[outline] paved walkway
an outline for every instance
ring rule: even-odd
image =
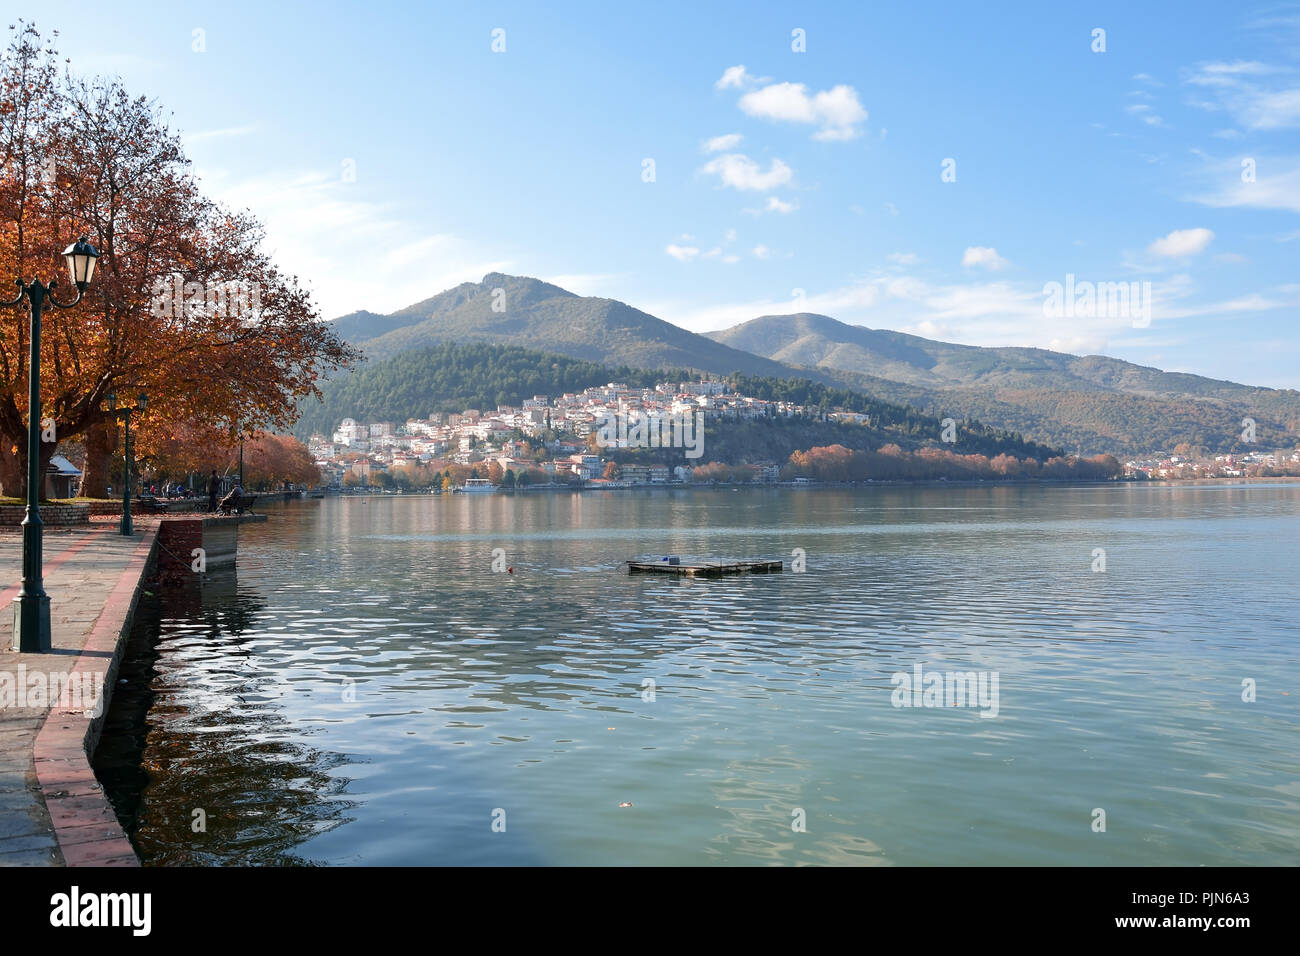
[[[87,745],[93,748],[102,720],[102,707],[95,713],[105,681],[115,676],[119,647],[157,531],[157,521],[137,520],[134,538],[118,536],[116,522],[99,522],[77,529],[47,528],[44,538],[44,586],[51,599],[52,652],[40,654],[11,651],[12,599],[17,596],[21,574],[21,534],[9,529],[0,532],[0,712],[0,865],[135,865],[135,857],[88,765]]]

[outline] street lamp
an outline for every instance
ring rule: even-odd
[[[142,392],[137,397],[137,405],[118,410],[116,394],[111,392],[104,396],[110,412],[123,419],[125,428],[124,437],[124,452],[123,508],[119,526],[119,535],[130,537],[133,533],[130,499],[132,465],[130,443],[130,417],[132,412],[143,411],[147,408],[147,395]]]
[[[43,525],[39,512],[39,502],[41,479],[39,464],[40,420],[40,346],[42,313],[47,304],[62,309],[71,308],[80,302],[93,277],[98,253],[84,235],[65,250],[64,255],[70,276],[78,291],[75,300],[65,304],[54,299],[55,279],[45,286],[38,277],[27,284],[21,279],[14,280],[21,291],[14,300],[0,303],[5,306],[18,305],[25,296],[30,304],[29,415],[27,460],[27,503],[23,523],[23,574],[20,592],[16,598],[13,631],[13,648],[21,652],[42,652],[51,650],[50,608],[49,598],[43,587]]]

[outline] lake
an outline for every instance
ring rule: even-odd
[[[424,864],[1293,865],[1300,840],[1300,594],[1300,484],[1246,485],[885,487],[838,490],[717,489],[307,500],[269,508],[270,522],[242,528],[238,572],[213,573],[195,587],[155,589],[143,598],[96,767],[147,864]],[[625,573],[620,562],[637,557],[784,558],[784,574],[705,580]]]

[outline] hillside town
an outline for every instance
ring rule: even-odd
[[[501,405],[493,410],[468,409],[455,413],[434,413],[402,422],[342,420],[331,436],[312,434],[307,447],[321,472],[323,488],[336,491],[391,490],[493,490],[497,487],[576,485],[611,487],[681,483],[718,477],[710,459],[688,449],[678,464],[613,462],[599,452],[606,448],[669,447],[667,423],[698,420],[702,429],[710,423],[820,414],[817,408],[744,396],[722,381],[663,382],[643,389],[615,382],[556,397],[536,395],[517,406]],[[1283,449],[1236,454],[1164,456],[1123,462],[1123,478],[1134,480],[1253,477],[1300,472],[1300,451]],[[628,440],[626,427],[612,441],[602,430],[602,423],[639,419],[663,424],[664,442]],[[744,479],[758,482],[807,481],[784,474],[787,462],[763,461],[744,465]],[[827,417],[845,423],[868,424],[868,415],[832,410]]]
[[[673,467],[661,464],[622,464],[613,478],[607,461],[592,450],[602,422],[640,417],[650,422],[737,420],[813,414],[817,410],[786,402],[764,400],[737,394],[723,381],[657,383],[653,388],[637,388],[614,382],[553,398],[538,394],[516,406],[502,405],[491,411],[472,409],[398,423],[343,420],[331,436],[313,435],[307,444],[327,488],[390,487],[395,474],[470,470],[473,479],[512,484],[507,474],[522,484],[567,484],[590,481],[615,486],[690,482],[697,462],[687,459]],[[758,480],[778,481],[781,463],[771,462],[755,465]],[[866,415],[835,411],[830,417],[847,422],[866,422]],[[607,447],[640,447],[635,440],[615,439]]]
[[[1283,449],[1233,454],[1187,456],[1174,454],[1167,457],[1125,461],[1124,465],[1126,477],[1144,479],[1187,480],[1213,478],[1270,477],[1292,476],[1300,474],[1300,449]]]

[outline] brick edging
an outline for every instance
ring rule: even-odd
[[[34,746],[36,775],[66,866],[139,866],[138,859],[90,765],[107,713],[119,663],[144,573],[156,556],[157,528],[141,528],[142,538],[106,601],[81,650],[71,674],[92,674],[104,670],[98,714],[70,708],[51,708],[37,735]]]

